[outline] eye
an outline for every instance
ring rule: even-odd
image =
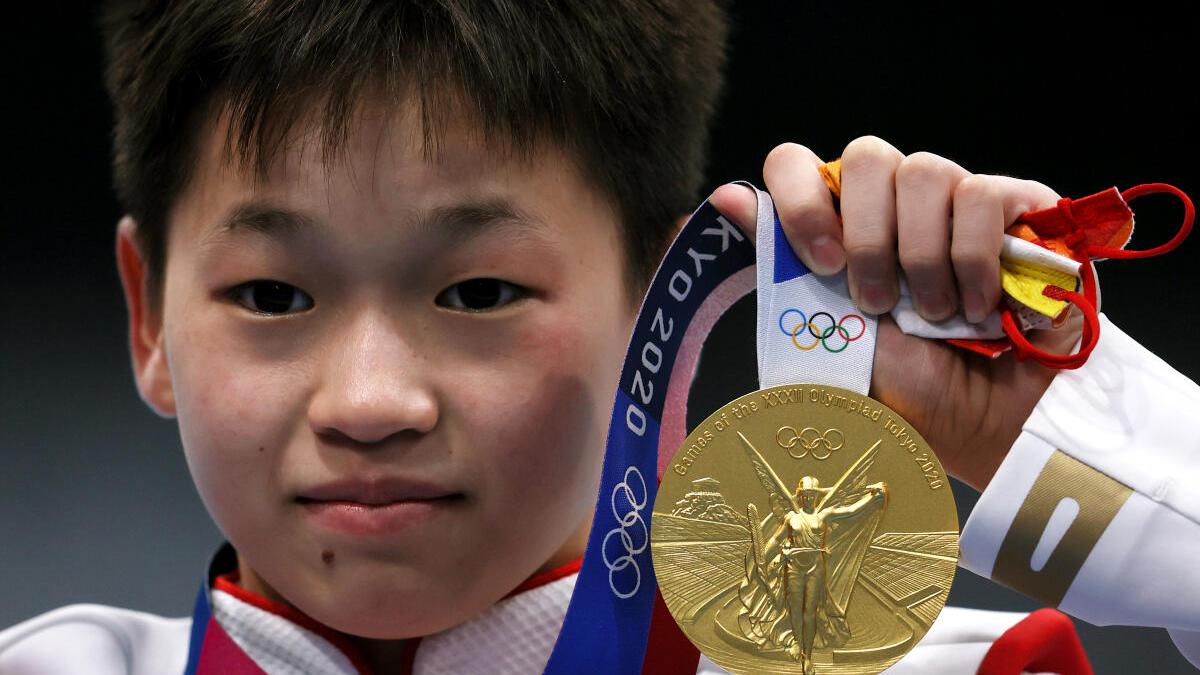
[[[437,304],[469,311],[484,311],[502,306],[525,296],[524,289],[511,283],[492,278],[478,278],[467,280],[450,286],[441,293],[436,300]]]
[[[235,301],[256,313],[274,315],[290,313],[311,309],[314,305],[312,298],[306,293],[287,283],[271,280],[254,280],[240,285],[231,290],[231,295]]]

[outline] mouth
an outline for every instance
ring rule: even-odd
[[[358,537],[392,535],[427,522],[461,505],[466,497],[461,493],[435,484],[397,479],[378,479],[374,480],[350,480],[327,483],[302,490],[294,499],[310,520],[321,527]]]

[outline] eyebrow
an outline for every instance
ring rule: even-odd
[[[421,215],[414,224],[414,235],[423,237],[431,236],[442,240],[445,245],[461,244],[486,232],[502,230],[517,234],[533,234],[550,229],[544,222],[524,212],[507,200],[496,198],[437,207]],[[255,201],[239,205],[223,220],[216,233],[221,235],[251,232],[276,240],[285,240],[321,228],[318,221],[302,213],[266,202]]]
[[[218,234],[235,234],[241,232],[251,232],[275,239],[284,239],[293,237],[305,231],[315,229],[316,223],[310,218],[301,213],[262,202],[251,202],[241,204],[224,219],[217,231]]]

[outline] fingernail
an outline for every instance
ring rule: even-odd
[[[939,291],[924,291],[914,294],[914,301],[920,314],[928,320],[937,321],[945,319],[952,309],[951,301],[948,295]]]
[[[968,322],[973,323],[979,323],[983,321],[989,313],[989,308],[986,306],[984,298],[980,290],[973,288],[964,288],[963,293],[964,311]]]
[[[894,292],[890,285],[880,281],[860,280],[859,285],[859,295],[860,307],[865,311],[872,314],[881,314],[887,311],[894,303]]]
[[[828,235],[821,235],[810,241],[809,251],[814,273],[821,275],[830,275],[840,271],[845,262],[845,256],[841,244]]]

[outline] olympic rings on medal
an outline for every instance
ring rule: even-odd
[[[801,351],[813,350],[819,343],[827,352],[836,353],[845,350],[850,343],[865,335],[866,323],[862,316],[855,314],[845,315],[838,321],[828,312],[817,312],[810,318],[797,308],[790,308],[783,311],[778,320],[779,329],[790,338],[794,346]],[[790,330],[784,324],[785,317],[794,312],[801,320]],[[849,320],[857,321],[860,329],[853,336],[845,324]],[[836,334],[843,341],[840,347],[830,347],[829,339]],[[802,344],[799,339],[803,331],[812,339],[812,343]],[[818,317],[826,317],[829,323],[827,327],[818,326]]]
[[[602,542],[602,559],[609,572],[610,588],[618,598],[624,599],[634,596],[640,588],[641,577],[640,568],[634,556],[644,553],[649,544],[649,529],[640,513],[648,504],[647,487],[643,476],[635,465],[626,469],[623,481],[614,486],[610,499],[612,513],[618,524],[606,534]],[[630,567],[633,573],[632,588],[626,591],[618,588],[617,574]],[[619,537],[621,555],[614,558],[609,556],[609,541],[614,537]],[[635,490],[630,483],[630,476],[636,476],[641,490]],[[618,508],[618,496],[623,496],[626,503],[622,508]],[[627,574],[622,589],[630,585]]]
[[[835,451],[843,447],[845,439],[843,434],[839,429],[831,428],[822,433],[813,427],[806,427],[798,432],[793,427],[784,425],[777,431],[776,440],[779,445],[787,450],[789,455],[796,459],[804,458],[810,451],[815,459],[822,460],[826,459]]]

